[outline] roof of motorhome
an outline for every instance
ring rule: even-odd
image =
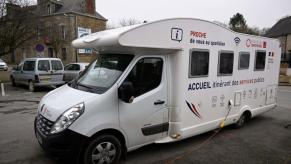
[[[165,33],[165,29],[159,28],[159,23],[168,22],[175,24],[174,21],[184,20],[189,21],[206,22],[216,26],[227,31],[231,32],[235,34],[250,36],[252,37],[265,38],[265,37],[249,35],[250,34],[243,34],[235,32],[227,28],[213,22],[208,21],[199,19],[191,18],[173,18],[169,19],[165,19],[152,22],[129,26],[108,30],[97,32],[77,39],[72,42],[73,47],[78,48],[100,48],[118,46],[136,47],[145,48],[156,48],[167,49],[178,50],[183,49],[175,44],[165,44],[165,40],[161,40],[162,37],[158,36],[162,33]],[[156,44],[150,43],[153,39],[154,37],[156,42],[161,44]],[[145,28],[147,30],[141,30]],[[149,33],[154,32],[155,33]],[[167,33],[168,35],[168,30]]]

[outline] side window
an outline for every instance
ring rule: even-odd
[[[23,66],[23,71],[34,71],[35,69],[35,61],[26,61]]]
[[[232,75],[233,71],[233,62],[234,56],[233,52],[229,52],[221,51],[219,55],[219,60],[218,71],[218,75],[222,76],[227,75]]]
[[[73,66],[72,64],[68,64],[70,65],[66,65],[64,68],[64,70],[72,70]]]
[[[256,51],[255,60],[255,66],[254,70],[257,71],[264,70],[265,68],[266,52],[264,51]]]
[[[46,71],[50,70],[50,65],[48,60],[39,60],[38,63],[38,70],[42,71]]]
[[[62,63],[60,61],[56,60],[51,60],[52,68],[52,70],[62,70],[63,68]]]
[[[240,52],[239,55],[239,61],[238,65],[239,65],[238,69],[240,70],[244,69],[248,69],[249,67],[250,57],[250,53],[248,52]]]
[[[205,50],[195,50],[191,52],[190,57],[190,72],[189,77],[206,76],[208,75],[209,63],[209,51]]]
[[[130,82],[133,84],[134,92],[134,97],[137,97],[149,91],[154,89],[159,86],[162,78],[163,62],[164,61],[160,58],[151,58],[147,57],[149,58],[144,58],[138,61],[125,80]]]
[[[73,65],[73,70],[78,71],[80,70],[80,65],[76,64]]]

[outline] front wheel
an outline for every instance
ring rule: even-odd
[[[87,164],[114,164],[119,162],[121,155],[122,152],[121,145],[120,141],[114,136],[110,135],[102,135],[91,141],[85,151],[84,156],[84,163]]]

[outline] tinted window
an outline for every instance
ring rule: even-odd
[[[207,51],[192,51],[190,59],[190,75],[191,77],[196,76],[203,76],[208,75],[209,61],[209,52]]]
[[[52,70],[62,70],[63,68],[63,67],[61,62],[57,60],[52,60],[51,62],[52,66]]]
[[[35,61],[26,61],[23,66],[23,71],[34,71],[35,69]]]
[[[219,55],[219,68],[218,66],[219,70],[218,75],[231,75],[233,72],[233,62],[234,54],[231,52],[221,52]]]
[[[74,71],[79,71],[80,69],[80,65],[76,64],[71,64],[69,65],[68,65],[64,68],[65,70]]]
[[[50,70],[50,65],[48,60],[39,60],[38,65],[38,70],[42,71],[46,71]]]
[[[139,60],[129,74],[125,81],[129,81],[132,82],[134,89],[134,97],[136,97],[145,93],[159,86],[162,76],[163,60],[160,58],[144,58],[140,60]]]
[[[255,70],[264,70],[265,68],[265,62],[266,56],[266,52],[262,51],[256,51],[255,62]]]
[[[241,70],[242,69],[248,69],[249,68],[250,54],[245,52],[241,52],[239,55],[239,68],[237,68]]]

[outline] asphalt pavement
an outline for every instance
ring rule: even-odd
[[[128,154],[127,160],[121,163],[127,164],[160,163],[164,164],[171,163],[191,163],[195,163],[242,164],[266,164],[287,164],[291,163],[291,87],[279,87],[278,92],[278,107],[273,110],[253,119],[240,129],[234,129],[230,127],[225,127],[219,132],[213,131],[184,140],[179,142],[163,144],[152,144],[139,149]],[[44,88],[34,93],[30,92],[24,87],[14,87],[7,84],[5,85],[7,97],[0,97],[0,164],[63,164],[64,162],[59,161],[49,158],[42,150],[38,144],[33,132],[33,123],[39,101],[51,88]]]

